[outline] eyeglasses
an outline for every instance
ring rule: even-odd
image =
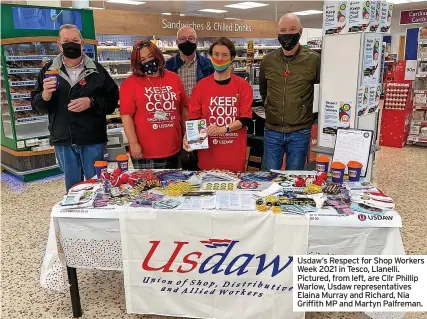
[[[185,37],[179,37],[178,40],[180,43],[184,43],[184,42],[188,41],[192,43],[196,43],[197,42],[197,38],[192,36],[188,37],[189,38]]]

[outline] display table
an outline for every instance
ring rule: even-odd
[[[175,246],[172,242],[181,241],[192,242],[202,238],[218,238],[236,241],[245,248],[258,255],[264,250],[269,257],[273,253],[279,254],[283,250],[286,254],[353,255],[396,255],[405,254],[400,234],[402,223],[399,214],[393,211],[381,218],[358,214],[347,216],[338,215],[331,209],[325,209],[318,213],[302,216],[283,214],[262,213],[254,211],[229,211],[207,210],[194,211],[174,210],[156,210],[149,208],[116,207],[72,209],[56,206],[52,211],[47,247],[41,271],[41,285],[53,292],[62,292],[68,289],[70,281],[74,317],[81,317],[80,302],[75,268],[114,270],[123,270],[123,259],[138,248],[123,244],[124,230],[131,237],[128,226],[133,224],[148,243],[141,253],[146,253],[152,246],[151,242],[170,238],[167,255],[169,257]],[[208,317],[206,313],[213,313],[215,318],[231,318],[225,314],[219,314],[204,308],[197,298],[178,299],[185,304],[176,304],[176,310],[169,313],[161,312],[156,304],[152,302],[153,290],[147,289],[146,294],[142,292],[147,308],[146,313],[180,316],[186,316],[188,308],[193,317]],[[288,305],[280,305],[281,314],[285,311],[289,314],[286,318],[304,318],[304,313],[292,313],[292,302]],[[402,318],[403,314],[370,313],[371,318]],[[170,295],[157,289],[155,297],[160,297],[162,305],[169,301]],[[167,261],[167,256],[158,260],[150,260],[150,267],[163,265],[158,261]],[[290,271],[284,280],[292,285],[292,266]],[[126,290],[127,309],[131,308],[127,293],[132,289],[128,286]],[[256,318],[259,314],[255,313],[251,315],[246,312],[243,318]],[[163,276],[164,272],[153,273],[153,278],[159,275]],[[300,227],[297,232],[292,232],[293,227]],[[281,318],[277,315],[268,318]],[[283,266],[285,261],[281,261],[279,265]],[[286,298],[293,294],[291,290]],[[248,253],[240,249],[240,253]]]

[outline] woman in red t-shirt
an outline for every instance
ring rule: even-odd
[[[204,119],[208,122],[209,149],[198,150],[199,168],[203,170],[214,169],[222,169],[240,172],[245,170],[246,162],[247,132],[245,127],[251,123],[253,94],[252,87],[242,78],[231,73],[231,67],[236,54],[235,46],[228,38],[220,37],[210,46],[209,53],[215,70],[214,74],[198,82],[193,91],[189,103],[189,120]],[[185,135],[183,143],[185,151],[192,151]]]
[[[188,111],[188,102],[185,89],[181,80],[177,74],[165,70],[165,60],[161,51],[150,40],[139,41],[134,45],[131,57],[131,66],[132,74],[120,85],[120,110],[126,135],[128,139],[132,161],[135,169],[162,169],[167,168],[174,169],[180,166],[179,156],[182,143],[182,124],[187,119]]]

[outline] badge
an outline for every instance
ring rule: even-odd
[[[160,120],[167,120],[169,116],[170,115],[162,111],[156,111],[154,115],[154,118]]]

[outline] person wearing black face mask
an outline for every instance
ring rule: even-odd
[[[106,115],[113,113],[118,104],[119,93],[117,85],[105,69],[99,64],[83,53],[84,42],[79,30],[76,26],[66,24],[61,26],[59,33],[58,46],[61,52],[54,60],[46,63],[39,74],[35,88],[32,92],[32,106],[34,110],[48,114],[49,118],[50,144],[54,146],[58,163],[65,176],[65,182],[67,191],[74,185],[86,179],[90,179],[96,174],[94,166],[95,161],[103,160],[107,141],[106,124]]]
[[[213,74],[214,72],[210,59],[200,55],[197,51],[197,36],[195,30],[188,26],[184,26],[177,33],[177,38],[176,42],[180,51],[173,57],[167,60],[165,66],[167,70],[177,73],[180,76],[186,90],[188,97],[190,97],[194,87],[200,80]],[[181,160],[183,168],[189,170],[197,170],[197,156],[195,152],[190,153],[182,152]]]
[[[264,133],[264,148],[263,165],[266,170],[274,169],[279,171],[282,167],[283,159],[286,151],[286,170],[303,170],[307,160],[313,122],[313,113],[314,85],[320,82],[320,55],[312,50],[302,47],[299,43],[302,32],[300,19],[295,14],[287,14],[280,19],[278,25],[278,38],[281,48],[265,56],[261,62],[259,79],[260,85],[260,91],[266,110],[266,121]]]
[[[188,115],[188,101],[183,83],[178,75],[165,69],[165,59],[160,49],[149,40],[141,40],[134,44],[131,56],[131,66],[132,74],[120,86],[120,110],[124,128],[129,144],[131,158],[134,169],[180,169],[180,154],[183,132]]]

